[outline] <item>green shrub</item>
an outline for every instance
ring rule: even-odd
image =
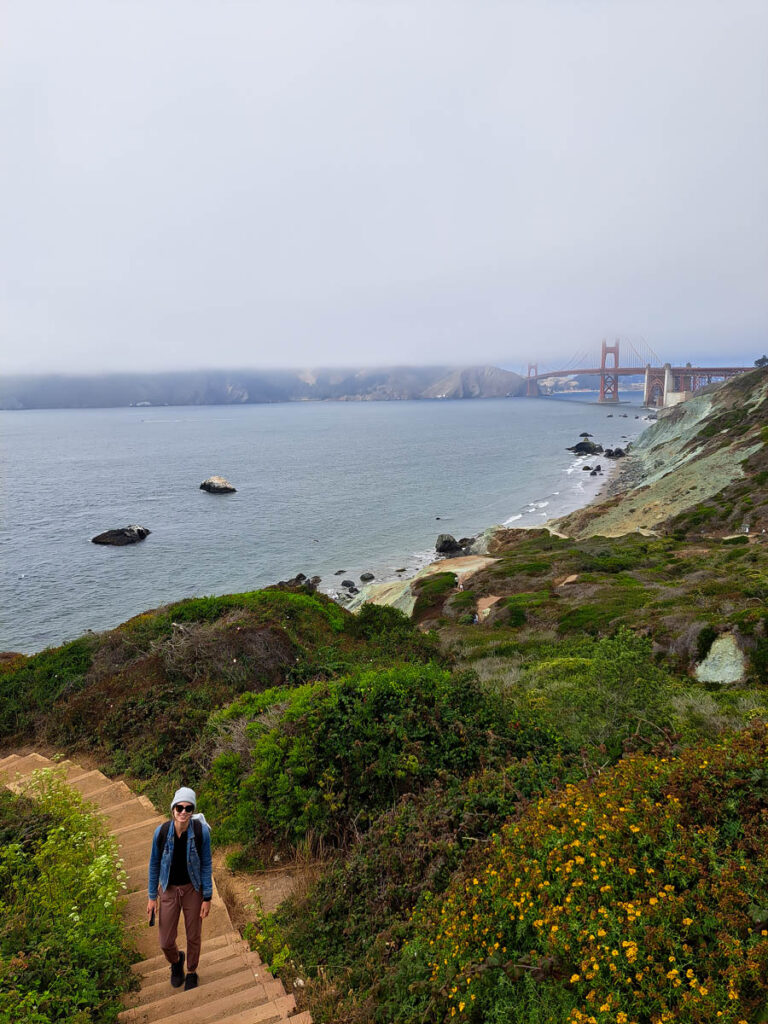
[[[540,1007],[549,1005],[553,1021],[575,1024],[639,1021],[690,1024],[759,1020],[768,999],[768,826],[764,810],[768,792],[766,729],[762,726],[749,733],[689,749],[669,761],[646,756],[627,759],[591,782],[571,786],[532,805],[521,821],[505,828],[487,851],[481,851],[442,898],[422,901],[414,918],[415,937],[401,951],[399,975],[390,983],[388,1004],[379,1019],[405,1023],[454,1019],[468,1022],[541,1020]]]
[[[707,625],[701,629],[697,637],[696,652],[696,659],[699,663],[705,660],[708,653],[718,634],[716,629],[712,625]]]
[[[119,996],[131,986],[130,954],[126,947],[118,898],[124,874],[117,869],[115,841],[105,833],[102,819],[85,808],[79,796],[65,787],[52,772],[39,772],[25,797],[15,797],[0,789],[0,907],[0,1021],[4,1024],[47,1024],[60,1021],[75,1024],[115,1021],[122,1007]]]
[[[209,799],[214,806],[221,838],[248,843],[259,838],[290,842],[318,839],[339,844],[367,828],[382,809],[392,805],[403,793],[419,791],[440,773],[465,774],[496,757],[513,752],[522,741],[500,696],[482,693],[474,679],[466,675],[452,675],[435,666],[403,666],[395,669],[365,672],[338,680],[240,698],[234,714],[249,721],[247,753],[224,753],[212,764]]]
[[[84,684],[98,640],[95,635],[82,637],[58,648],[48,649],[23,661],[21,665],[0,672],[0,735],[12,735],[23,731],[39,713],[47,711],[61,695],[78,691]]]

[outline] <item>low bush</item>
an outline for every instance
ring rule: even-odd
[[[768,788],[766,728],[762,725],[746,733],[689,749],[673,760],[641,756],[629,758],[591,782],[573,785],[538,802],[516,823],[502,830],[489,850],[479,852],[467,874],[436,901],[424,898],[414,917],[415,936],[401,951],[399,977],[391,984],[388,1008],[379,1018],[406,1024],[411,1021],[528,1022],[532,1020],[606,1024],[635,1022],[695,1024],[736,1024],[762,1012],[768,995]]]
[[[117,901],[124,875],[117,867],[115,842],[105,833],[101,818],[87,811],[78,795],[67,789],[52,772],[39,772],[24,798],[0,789],[0,907],[0,1023],[27,1024],[113,1022],[122,1008],[119,995],[131,986],[130,955],[123,938],[123,924]]]
[[[468,674],[450,674],[435,665],[420,665],[360,673],[337,680],[290,689],[278,688],[261,695],[246,695],[223,715],[230,723],[237,718],[246,721],[246,748],[226,750],[232,728],[224,729],[221,715],[211,723],[222,728],[222,751],[212,765],[209,796],[223,837],[245,843],[267,838],[292,844],[310,839],[341,845],[368,828],[377,815],[405,793],[420,791],[441,773],[463,775],[525,747],[524,735],[501,695],[482,693],[476,680]]]

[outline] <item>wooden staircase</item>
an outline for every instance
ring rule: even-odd
[[[159,951],[157,928],[148,928],[146,914],[148,861],[154,829],[169,817],[159,815],[147,797],[135,795],[125,783],[111,780],[98,770],[87,770],[69,761],[55,762],[34,752],[26,755],[13,754],[0,760],[0,784],[18,792],[24,790],[24,780],[39,769],[58,768],[64,772],[66,782],[101,812],[111,833],[115,836],[127,875],[124,915],[130,941],[144,959],[132,968],[140,978],[141,990],[126,997],[127,1007],[118,1018],[126,1024],[274,1024],[312,1024],[309,1012],[295,1013],[295,999],[270,974],[233,927],[226,908],[219,897],[214,878],[211,910],[203,925],[202,951],[198,968],[199,986],[188,992],[170,986],[170,966]],[[183,915],[179,927],[179,946],[185,948]]]

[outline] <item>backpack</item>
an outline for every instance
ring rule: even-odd
[[[192,819],[192,824],[195,844],[200,861],[202,861],[202,847],[203,839],[202,824],[200,820],[201,816],[195,815]],[[161,858],[167,843],[168,835],[172,822],[168,821],[161,826],[159,835],[160,843],[160,854]]]

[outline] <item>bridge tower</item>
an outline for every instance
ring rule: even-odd
[[[537,381],[538,373],[538,365],[529,363],[528,366],[526,397],[538,397],[540,393]]]
[[[604,338],[602,342],[601,366],[599,400],[600,403],[618,403],[618,374],[608,370],[615,371],[619,366],[619,339],[617,338],[614,345],[608,345]],[[607,364],[607,356],[613,356],[613,365],[609,368]]]

